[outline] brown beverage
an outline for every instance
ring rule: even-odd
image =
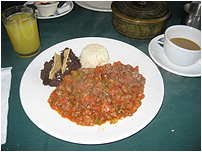
[[[177,46],[190,50],[201,50],[200,46],[194,42],[190,40],[183,38],[173,38],[169,40],[171,40],[171,43],[172,41],[175,45],[179,45]]]

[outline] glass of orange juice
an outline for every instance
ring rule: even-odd
[[[30,7],[24,6],[14,6],[5,10],[2,14],[2,19],[6,29],[14,50],[18,56],[25,58],[31,57],[34,56],[39,53],[41,49],[40,42],[38,27],[37,22],[36,14],[34,9]]]

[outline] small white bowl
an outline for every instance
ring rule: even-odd
[[[58,1],[38,1],[33,4],[37,7],[38,13],[39,11],[40,16],[47,17],[53,15],[55,15],[56,14],[57,6],[59,3]]]

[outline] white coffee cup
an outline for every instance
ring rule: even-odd
[[[201,49],[201,31],[195,28],[189,26],[183,25],[175,25],[173,26],[172,26],[167,29],[166,30],[164,36],[164,47],[165,53],[168,59],[173,63],[177,65],[184,66],[188,66],[194,64],[201,59],[201,50],[189,50],[181,47],[177,45],[172,42],[171,41],[172,38],[184,38],[192,41],[196,43]]]

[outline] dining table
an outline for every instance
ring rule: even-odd
[[[116,31],[112,24],[112,11],[104,11],[94,10],[80,6],[75,2],[73,2],[74,7],[69,13],[55,18],[45,19],[37,19],[41,44],[41,50],[39,54],[33,57],[27,58],[22,58],[17,56],[14,51],[3,23],[1,23],[1,68],[12,67],[11,73],[12,77],[8,101],[7,130],[6,143],[1,145],[1,151],[144,151],[192,151],[201,151],[201,78],[200,74],[196,76],[188,76],[175,73],[162,67],[153,60],[149,52],[149,45],[152,38],[142,40],[132,39],[126,37]],[[64,140],[50,134],[39,127],[31,120],[23,108],[20,93],[21,82],[24,73],[29,65],[49,48],[59,43],[79,38],[105,38],[123,42],[139,50],[152,61],[161,75],[164,88],[162,102],[158,111],[152,120],[146,125],[133,134],[132,134],[111,142],[92,144],[80,143]],[[173,25],[180,25],[183,11],[183,6],[189,1],[165,1],[171,10],[171,15],[164,30],[161,34],[165,33],[165,29]],[[16,5],[22,5],[26,2],[21,1],[9,2],[2,1],[2,11],[11,6]],[[32,86],[29,86],[30,91],[34,94],[36,90],[32,90]],[[158,90],[155,93],[157,94],[163,90]],[[124,131],[124,128],[120,132]],[[34,112],[39,113],[39,111]]]

